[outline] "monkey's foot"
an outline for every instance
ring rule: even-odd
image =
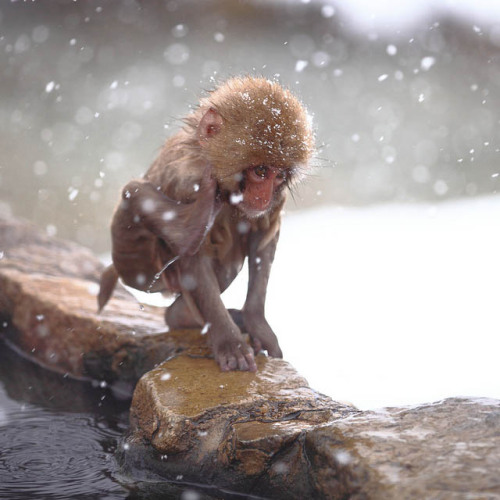
[[[180,296],[165,310],[165,321],[170,329],[199,328],[203,326],[203,322],[201,322],[195,317],[182,296]]]
[[[258,334],[249,333],[252,345],[255,353],[257,353],[264,350],[268,352],[269,356],[278,358],[282,358],[283,356],[281,349],[279,345],[276,337],[272,331],[270,332],[260,330]],[[256,332],[258,330],[252,330],[252,332]]]
[[[250,314],[245,318],[243,311],[239,309],[228,309],[230,316],[242,332],[249,334],[252,346],[255,354],[265,350],[271,357],[282,358],[283,355],[276,336],[269,325],[266,320],[257,316]],[[247,329],[247,323],[249,323],[249,327]]]
[[[240,338],[219,340],[220,339],[212,339],[212,347],[216,361],[217,361],[222,371],[240,370],[241,371],[249,371],[256,372],[257,368],[252,350],[247,345],[243,338],[241,336]]]

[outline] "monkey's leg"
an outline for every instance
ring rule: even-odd
[[[187,295],[179,295],[175,301],[165,310],[165,321],[169,328],[173,329],[196,328],[202,327],[205,323],[196,307],[190,306],[189,299],[186,300]]]
[[[265,300],[270,272],[277,244],[279,233],[263,248],[259,248],[264,236],[261,232],[250,233],[248,251],[249,279],[247,295],[244,306],[241,312],[244,325],[251,338],[255,354],[262,350],[267,350],[270,356],[281,358],[283,355],[276,336],[265,318]]]
[[[252,350],[246,343],[239,329],[224,306],[220,296],[220,289],[211,258],[207,256],[199,255],[191,257],[187,257],[178,261],[181,275],[188,276],[196,282],[195,287],[186,292],[192,298],[196,307],[199,311],[205,322],[209,323],[208,337],[216,360],[223,371],[238,369],[244,371],[256,371],[256,366]],[[180,279],[181,284],[185,280]]]
[[[199,312],[192,311],[185,300],[183,295],[181,295],[165,310],[165,320],[170,329],[178,329],[199,328],[205,325],[205,323],[199,314]],[[242,332],[246,333],[246,328],[244,324],[242,311],[239,309],[230,308],[228,312],[235,323]]]
[[[246,328],[243,319],[243,314],[241,310],[240,309],[230,308],[228,311],[231,317],[238,327],[242,332],[246,332]]]

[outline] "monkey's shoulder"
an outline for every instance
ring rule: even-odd
[[[180,162],[174,162],[167,164],[163,164],[157,160],[150,168],[144,177],[149,182],[160,189],[163,193],[171,199],[184,203],[189,203],[195,200],[200,187],[203,171],[202,166],[192,165],[188,168]]]

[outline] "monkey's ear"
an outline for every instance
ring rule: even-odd
[[[221,116],[215,108],[211,107],[205,113],[201,119],[198,128],[198,137],[199,141],[202,146],[212,137],[218,134],[221,129],[223,125],[223,120]]]

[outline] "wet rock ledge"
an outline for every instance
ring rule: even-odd
[[[98,282],[103,266],[97,257],[87,249],[71,242],[50,238],[24,220],[0,218],[0,333],[13,346],[41,365],[76,378],[91,378],[132,388],[140,376],[160,362],[186,349],[200,344],[199,333],[192,331],[167,332],[161,309],[141,305],[119,285],[112,300],[101,314],[97,314],[96,297],[99,289]]]
[[[141,311],[135,299],[121,289],[100,316],[96,312],[95,300],[101,264],[91,252],[75,244],[46,237],[25,221],[0,218],[0,335],[21,352],[47,368],[79,378],[92,378],[119,386],[123,390],[135,388],[131,409],[130,429],[116,454],[125,472],[153,498],[166,482],[186,484],[198,483],[217,487],[216,498],[233,498],[228,490],[259,498],[404,499],[500,499],[500,400],[455,398],[414,407],[362,412],[348,404],[339,403],[314,391],[286,361],[258,356],[258,373],[221,373],[207,350],[204,337],[197,331],[165,331],[162,312],[148,307]]]

